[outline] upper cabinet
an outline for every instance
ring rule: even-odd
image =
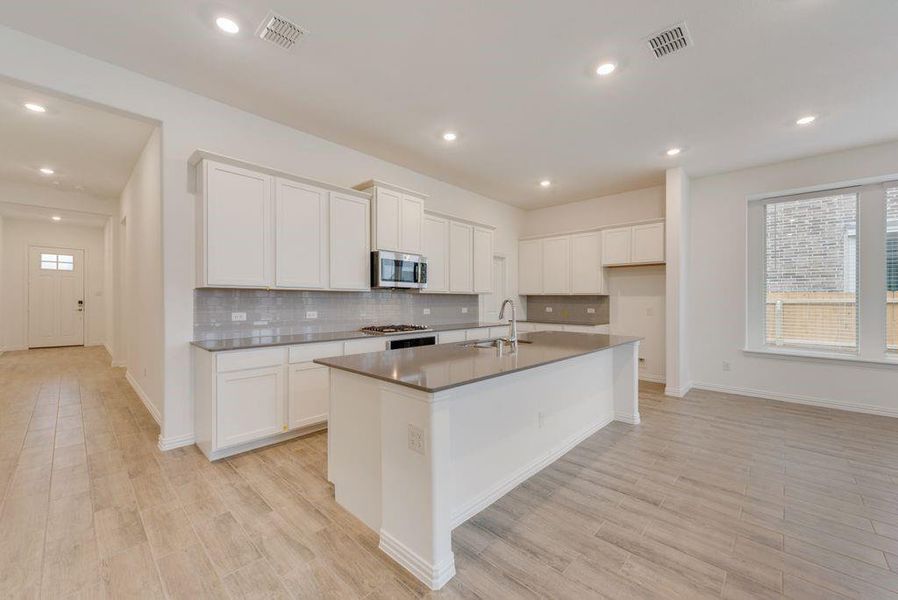
[[[559,237],[542,239],[542,294],[571,294],[571,243],[569,235]]]
[[[275,220],[276,224],[275,273],[275,286],[285,288],[323,289],[328,287],[328,222],[329,192],[323,189],[279,178],[275,180]]]
[[[519,242],[519,258],[518,263],[519,269],[518,282],[520,294],[525,295],[531,294],[532,295],[542,294],[543,286],[542,282],[543,270],[542,240],[537,239],[533,240],[524,240]]]
[[[196,166],[197,220],[197,287],[237,287],[258,288],[370,290],[370,196],[366,193],[288,175],[222,157],[220,161],[199,150],[190,161]]]
[[[659,264],[665,262],[665,228],[662,222],[603,230],[603,266],[620,266],[646,264]]]
[[[421,291],[428,293],[444,293],[449,291],[449,257],[450,253],[449,244],[449,219],[427,214],[424,218],[424,255],[427,261],[427,288]]]
[[[201,193],[197,208],[197,262],[199,286],[267,287],[273,284],[274,275],[272,181],[270,176],[239,167],[204,160],[198,172],[197,184]]]
[[[372,198],[371,219],[371,250],[386,250],[421,255],[423,251],[424,205],[425,195],[377,180],[371,180],[355,187],[355,189],[370,193]]]
[[[606,294],[604,275],[601,258],[602,254],[601,241],[602,237],[600,231],[570,235],[571,246],[571,294]]]
[[[476,226],[473,229],[473,292],[479,294],[492,292],[493,235],[493,230]]]
[[[449,278],[450,292],[457,293],[473,293],[473,225],[459,222],[450,222],[450,243]]]

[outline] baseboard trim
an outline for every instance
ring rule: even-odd
[[[111,366],[115,368],[126,368],[127,366],[126,362],[124,361],[120,361],[112,360],[111,362]]]
[[[615,420],[615,415],[611,414],[603,418],[598,422],[574,434],[553,449],[547,454],[540,457],[511,475],[468,503],[455,513],[452,518],[452,528],[454,529],[489,506],[518,485],[555,461],[585,439]]]
[[[871,405],[846,403],[802,395],[776,393],[755,389],[706,383],[694,383],[693,389],[760,398],[770,400],[800,404],[866,414],[893,417],[898,417],[898,409],[885,408]]]
[[[694,386],[694,384],[690,382],[679,387],[665,386],[664,394],[668,396],[680,398],[685,397],[688,393]]]
[[[148,396],[134,378],[129,371],[126,370],[125,377],[128,382],[141,400],[148,411],[157,423],[161,426],[161,416],[158,410],[150,400]]]
[[[641,419],[640,415],[637,411],[635,414],[625,413],[615,413],[615,417],[614,420],[636,425],[641,424]]]
[[[386,554],[432,590],[440,590],[456,573],[453,553],[439,564],[431,564],[422,558],[383,529],[380,529],[379,549]]]
[[[195,443],[194,434],[187,434],[179,436],[164,437],[160,434],[157,444],[158,448],[162,451],[167,451],[182,447],[193,445]]]
[[[197,444],[200,449],[207,458],[211,461],[217,460],[253,450],[259,448],[276,444],[298,437],[305,436],[323,430],[327,429],[327,420],[303,426],[293,430],[250,442],[230,447],[215,451],[209,452],[206,444]],[[190,443],[196,443],[192,435]]]
[[[638,379],[644,381],[655,383],[666,384],[666,377],[662,375],[651,374],[647,373],[641,373],[638,375]]]

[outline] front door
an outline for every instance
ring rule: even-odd
[[[84,345],[84,279],[83,250],[43,247],[31,247],[29,253],[29,348]]]

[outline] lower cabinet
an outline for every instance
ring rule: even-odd
[[[284,367],[276,366],[222,373],[218,375],[217,443],[217,447],[224,448],[249,442],[280,433],[283,429],[283,401],[285,385],[284,377],[285,371]]]
[[[325,422],[327,421],[329,405],[329,368],[315,363],[289,364],[288,429],[295,429]]]

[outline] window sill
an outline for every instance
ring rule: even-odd
[[[863,358],[856,355],[833,352],[805,350],[791,348],[787,349],[778,349],[767,347],[761,348],[742,348],[744,354],[773,358],[774,357],[788,359],[816,361],[828,361],[873,366],[893,367],[898,366],[898,354],[892,353],[883,353],[882,358]]]

